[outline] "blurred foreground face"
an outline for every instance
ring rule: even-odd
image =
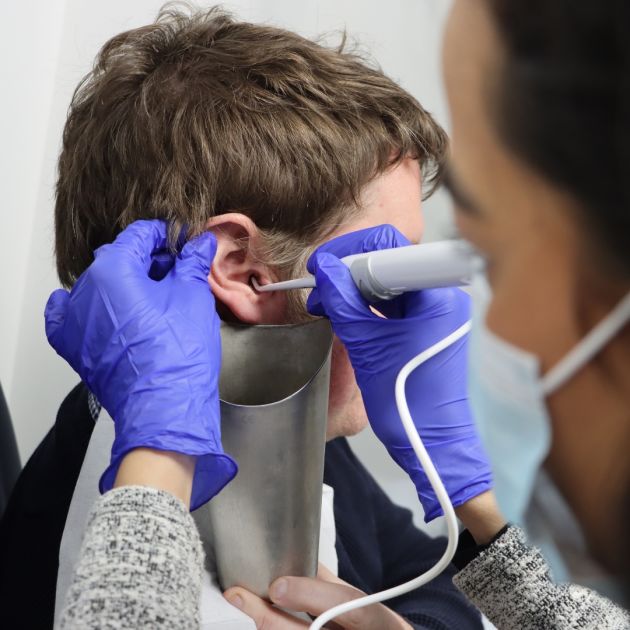
[[[500,90],[500,70],[505,51],[484,0],[456,0],[447,26],[443,55],[445,79],[452,119],[452,162],[451,185],[456,205],[457,223],[462,235],[478,247],[487,259],[493,296],[486,319],[489,329],[509,342],[540,357],[543,374],[579,342],[590,328],[609,312],[623,293],[623,288],[612,290],[597,272],[597,261],[585,256],[590,235],[576,218],[576,200],[532,169],[511,152],[499,138],[493,116],[493,89]],[[613,535],[621,533],[619,503],[628,479],[627,448],[628,441],[627,400],[613,392],[599,361],[619,361],[620,338],[615,340],[595,359],[547,400],[552,419],[553,445],[546,466],[582,524],[593,553],[612,569],[618,566]]]

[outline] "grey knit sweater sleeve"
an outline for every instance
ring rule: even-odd
[[[197,529],[185,505],[169,493],[146,487],[128,486],[112,490],[99,498],[91,512],[74,578],[66,598],[60,621],[60,628],[199,628],[199,603],[203,565],[203,552]]]
[[[621,630],[630,628],[630,615],[607,599],[584,587],[567,584],[556,584],[551,580],[547,564],[538,550],[528,545],[522,530],[511,526],[508,530],[454,577],[455,584],[488,618],[499,630],[522,629],[542,629],[567,630],[572,629]]]

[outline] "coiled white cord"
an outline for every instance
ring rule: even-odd
[[[439,575],[450,563],[456,551],[459,533],[456,516],[448,494],[426,450],[415,426],[408,406],[405,391],[406,381],[410,374],[418,367],[454,343],[469,332],[472,323],[468,321],[448,336],[422,352],[408,362],[400,371],[396,379],[395,390],[396,403],[402,423],[414,451],[430,483],[443,510],[448,532],[448,541],[444,553],[435,565],[418,577],[398,586],[333,607],[316,618],[310,626],[310,630],[321,630],[325,624],[334,618],[350,611],[397,597],[422,586]]]

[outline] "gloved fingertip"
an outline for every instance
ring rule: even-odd
[[[353,287],[355,287],[349,268],[339,258],[332,254],[325,252],[320,252],[316,259],[314,274],[318,283],[324,282],[336,286],[348,283]]]
[[[347,266],[336,256],[322,251],[317,257],[315,273],[317,294],[311,298],[311,307],[315,310],[310,313],[324,315],[332,320],[342,321],[348,318],[363,317],[369,314],[369,309],[367,303],[360,293]]]
[[[383,224],[371,230],[365,244],[368,251],[407,246],[411,244],[410,240],[401,232],[397,228],[390,224]]]
[[[316,249],[309,257],[306,265],[307,271],[313,275],[315,275],[317,264],[317,256],[320,254],[319,249]]]
[[[317,289],[313,289],[309,295],[307,299],[306,308],[309,313],[314,316],[322,317],[326,315],[325,311],[323,306]]]
[[[173,255],[168,251],[161,251],[152,255],[152,260],[148,275],[152,279],[158,281],[163,279],[173,267],[175,260]]]
[[[318,251],[313,254],[309,260],[312,261],[311,269],[308,269],[308,265],[307,263],[307,269],[316,276],[318,270],[327,269],[327,270],[341,267],[347,270],[347,266],[335,255],[324,251]]]
[[[215,235],[211,231],[206,231],[187,242],[182,249],[181,253],[176,263],[176,269],[179,271],[185,270],[195,276],[201,278],[207,278],[217,250],[217,243]]]
[[[123,248],[130,254],[140,262],[147,265],[147,269],[151,262],[151,255],[155,250],[167,248],[167,225],[165,221],[156,219],[154,220],[139,220],[132,223],[119,233],[114,242],[117,247]]]
[[[323,265],[328,267],[340,264],[345,266],[337,256],[320,248],[312,253],[307,262],[307,271],[313,275],[317,275],[317,272]]]

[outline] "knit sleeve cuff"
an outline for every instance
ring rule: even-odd
[[[125,486],[110,491],[97,499],[90,515],[79,560],[61,617],[60,628],[132,627],[199,627],[199,601],[203,563],[203,551],[196,526],[185,504],[169,493],[149,487]]]
[[[452,562],[458,570],[464,569],[470,562],[476,558],[504,535],[510,527],[507,523],[492,539],[489,543],[482,545],[478,545],[468,530],[464,530],[460,535],[457,550]]]
[[[522,558],[533,552],[526,542],[524,533],[520,528],[512,526],[506,526],[494,541],[480,550],[454,578],[455,584],[464,592],[472,598],[484,593],[488,587],[498,579],[513,573],[510,568],[516,567],[515,573],[520,573],[522,568]],[[513,574],[512,578],[519,578]]]

